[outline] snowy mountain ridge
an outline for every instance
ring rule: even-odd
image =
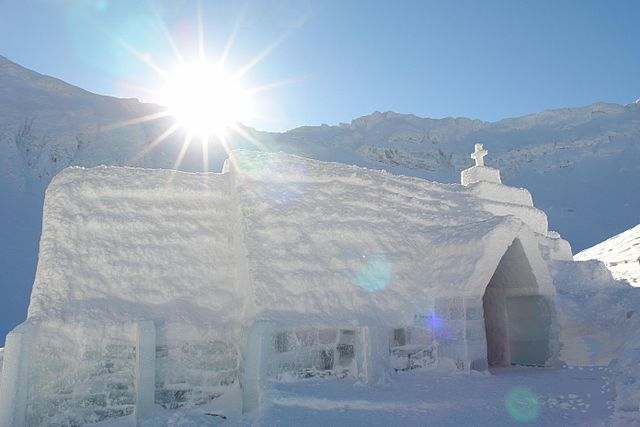
[[[636,224],[640,203],[635,185],[640,175],[640,103],[623,105],[599,103],[589,106],[545,111],[521,117],[492,122],[463,118],[434,119],[390,112],[378,112],[333,126],[305,126],[281,133],[263,132],[244,127],[249,137],[231,134],[229,141],[231,148],[257,149],[250,139],[259,141],[262,149],[287,152],[320,160],[348,163],[446,183],[459,183],[459,171],[473,164],[469,154],[475,142],[483,142],[490,152],[486,164],[500,169],[506,185],[529,188],[537,205],[548,214],[550,227],[560,232],[578,251]],[[24,317],[35,268],[44,190],[53,176],[67,166],[126,165],[162,168],[173,168],[185,135],[179,131],[159,143],[154,143],[172,124],[171,118],[143,121],[139,118],[160,113],[163,107],[134,100],[96,95],[57,79],[28,70],[0,56],[0,196],[3,200],[0,210],[0,287],[12,290],[11,295],[0,308],[3,318],[0,322],[1,337]],[[198,171],[204,168],[200,144],[193,144],[179,168],[183,171]],[[208,170],[219,171],[227,154],[217,143],[209,146]]]
[[[41,75],[12,63],[0,56],[0,153],[3,159],[2,170],[6,184],[22,189],[28,186],[44,188],[55,174],[67,166],[74,164],[85,165],[125,161],[122,155],[129,153],[127,146],[134,140],[146,140],[151,136],[149,126],[140,126],[123,132],[120,128],[104,129],[120,122],[159,111],[161,107],[141,103],[133,99],[122,99],[96,95],[57,79]]]

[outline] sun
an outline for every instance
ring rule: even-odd
[[[252,146],[264,151],[268,147],[245,126],[256,120],[272,120],[269,113],[265,114],[265,106],[274,104],[265,98],[263,93],[288,84],[294,80],[284,80],[259,84],[249,87],[245,85],[248,73],[270,54],[273,50],[289,36],[290,30],[284,33],[243,65],[231,72],[225,67],[242,21],[242,15],[237,21],[222,51],[209,57],[205,48],[205,35],[202,16],[202,2],[198,2],[197,21],[197,57],[194,49],[188,49],[190,57],[185,57],[163,21],[158,22],[175,57],[176,68],[171,73],[165,68],[167,63],[158,64],[152,52],[140,51],[137,47],[118,37],[112,36],[124,49],[150,68],[160,79],[160,84],[152,88],[142,88],[154,97],[150,101],[162,106],[159,110],[137,117],[108,124],[105,128],[116,129],[161,120],[162,124],[145,145],[126,161],[131,165],[138,165],[146,155],[176,134],[184,136],[172,169],[178,171],[193,145],[200,145],[202,152],[202,171],[209,171],[210,149],[213,144],[215,151],[221,147],[227,154],[239,144]],[[165,128],[167,118],[171,123]]]
[[[167,107],[168,113],[174,117],[178,126],[195,136],[207,137],[224,135],[226,131],[237,123],[247,121],[252,116],[252,107],[249,92],[243,88],[239,79],[216,64],[200,61],[182,65],[172,73],[166,76],[164,84],[160,97],[160,103]]]

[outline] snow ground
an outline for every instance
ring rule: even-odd
[[[276,384],[273,389],[272,403],[254,425],[265,426],[327,425],[338,426],[373,425],[388,426],[392,425],[413,426],[435,425],[440,426],[509,426],[522,423],[545,426],[579,426],[602,425],[612,411],[612,394],[606,378],[606,368],[560,369],[546,369],[518,367],[496,370],[493,375],[474,375],[425,372],[399,373],[386,385],[368,387],[344,381],[320,381]],[[506,405],[509,400],[515,403],[510,412]]]
[[[315,379],[273,383],[268,388],[265,408],[258,414],[251,414],[239,419],[232,416],[225,420],[218,416],[204,415],[205,409],[186,411],[158,412],[156,417],[142,425],[195,426],[223,425],[228,426],[424,426],[490,426],[494,427],[522,425],[549,426],[614,426],[635,425],[612,419],[614,393],[608,379],[610,373],[606,367],[575,368],[541,368],[513,367],[494,370],[492,375],[472,375],[431,371],[416,371],[393,374],[387,383],[368,386],[349,380],[319,380]],[[126,427],[132,420],[122,419],[99,425],[103,427]],[[225,415],[229,412],[216,411]]]

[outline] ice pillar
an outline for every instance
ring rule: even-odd
[[[243,387],[243,412],[247,413],[259,408],[261,404],[262,394],[264,381],[267,374],[267,366],[272,345],[273,333],[275,328],[272,322],[260,321],[256,321],[250,329],[247,339],[245,350],[245,361]]]
[[[31,336],[32,329],[27,325],[22,324],[7,335],[5,345],[2,375],[0,386],[0,427],[21,427],[26,425],[27,387],[28,389],[28,366]]]
[[[390,366],[390,358],[389,335],[387,329],[376,327],[361,327],[357,329],[356,345],[357,377],[359,381],[366,383],[378,383],[383,382],[387,379]]]
[[[142,420],[149,417],[153,411],[155,396],[155,367],[156,345],[156,329],[153,321],[137,321],[137,331],[136,360],[136,399],[135,416],[137,425]]]

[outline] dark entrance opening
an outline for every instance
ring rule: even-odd
[[[483,298],[483,304],[487,349],[487,360],[490,367],[518,365],[545,366],[550,356],[549,346],[551,317],[551,312],[548,300],[540,294],[537,282],[520,241],[515,239],[500,261],[485,291]]]

